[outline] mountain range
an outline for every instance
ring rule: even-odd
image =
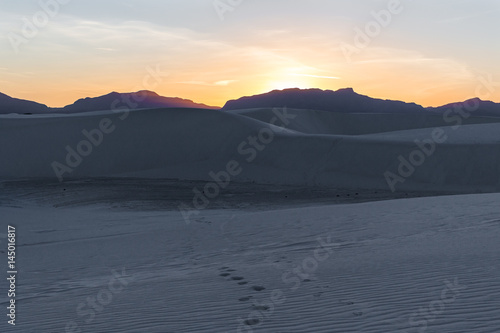
[[[399,101],[381,100],[358,94],[351,88],[341,89],[336,91],[315,89],[304,89],[297,89],[275,90],[268,93],[249,97],[243,97],[239,99],[228,101],[222,110],[249,109],[267,107],[281,107],[285,106],[289,108],[298,109],[320,110],[325,111],[353,113],[370,113],[383,110],[385,112],[418,112],[426,110],[423,107],[413,103],[407,103]]]
[[[75,103],[61,108],[51,108],[45,105],[30,101],[13,98],[7,95],[0,93],[0,114],[8,114],[12,113],[25,114],[64,113],[74,113],[109,110],[125,108],[134,109],[174,108],[221,109],[219,108],[197,103],[187,99],[167,97],[161,96],[154,92],[145,90],[132,93],[123,93],[113,92],[99,97],[78,99]]]
[[[94,98],[84,98],[62,108],[52,108],[36,102],[19,99],[0,93],[0,114],[16,113],[21,114],[68,113],[76,113],[126,108],[131,109],[178,108],[221,109],[225,111],[274,107],[286,107],[294,109],[303,109],[327,111],[343,113],[435,113],[441,114],[458,105],[472,105],[476,106],[474,110],[475,115],[482,116],[500,116],[500,104],[475,98],[462,102],[448,104],[440,107],[425,108],[417,104],[399,101],[378,99],[356,93],[352,88],[341,89],[336,91],[316,89],[296,89],[275,90],[264,94],[245,97],[229,101],[221,108],[193,102],[187,99],[161,96],[154,92],[145,90],[132,93],[122,93],[114,92]]]
[[[45,105],[30,101],[19,99],[13,98],[7,95],[0,93],[0,114],[17,113],[21,114],[26,113],[47,113],[51,111],[50,108]]]
[[[234,110],[252,109],[274,107],[286,107],[294,109],[299,109],[316,110],[343,113],[420,113],[443,114],[451,109],[455,111],[457,107],[462,107],[466,106],[469,112],[473,106],[475,108],[471,111],[477,116],[500,116],[500,104],[489,101],[483,101],[478,98],[474,98],[461,102],[457,102],[438,107],[430,107],[426,108],[418,104],[392,100],[386,100],[368,97],[357,93],[351,88],[341,89],[336,91],[316,89],[297,89],[275,90],[264,94],[240,98],[236,100],[232,100],[227,102],[222,109],[227,111]]]

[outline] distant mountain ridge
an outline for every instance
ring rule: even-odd
[[[336,91],[316,89],[295,89],[275,90],[264,94],[228,101],[222,109],[227,110],[247,109],[267,107],[285,107],[299,109],[305,109],[351,113],[373,113],[374,111],[395,112],[422,112],[426,110],[422,106],[412,103],[407,103],[399,101],[381,100],[358,94],[351,88],[341,89]]]
[[[427,109],[433,112],[444,113],[451,109],[455,109],[459,107],[463,109],[467,112],[475,113],[475,115],[486,116],[486,117],[491,116],[497,117],[500,116],[500,104],[489,101],[484,101],[478,98],[474,98],[463,102],[457,103],[448,104],[443,106],[432,108]]]
[[[13,98],[7,95],[0,93],[0,114],[7,114],[11,113],[28,114],[61,113],[73,113],[99,111],[128,108],[133,109],[173,108],[189,108],[212,109],[220,109],[219,107],[215,107],[193,102],[191,100],[173,97],[163,97],[154,92],[144,90],[133,93],[123,93],[113,92],[109,94],[93,98],[83,98],[70,105],[60,108],[51,108],[39,103]]]
[[[327,111],[345,113],[424,113],[443,114],[451,109],[456,109],[457,105],[477,106],[473,111],[476,116],[500,116],[500,104],[475,98],[464,102],[454,103],[438,107],[425,108],[417,104],[399,101],[378,99],[356,93],[352,88],[341,89],[336,91],[316,89],[295,89],[276,90],[263,94],[245,97],[229,101],[223,106],[222,110],[227,111],[264,108],[285,107],[296,109]],[[163,97],[152,91],[145,90],[132,93],[123,93],[113,92],[99,97],[78,99],[75,103],[61,108],[51,108],[39,103],[15,98],[0,93],[0,114],[16,113],[21,114],[68,113],[75,113],[128,108],[133,109],[178,108],[221,109],[221,108],[193,102],[191,100],[173,97]]]
[[[26,113],[45,113],[50,112],[50,108],[45,105],[39,103],[10,97],[10,96],[0,93],[0,114],[11,113],[17,113],[21,114]]]
[[[196,103],[187,99],[167,97],[161,96],[154,92],[145,90],[132,93],[121,93],[115,92],[102,96],[94,98],[87,98],[81,99],[59,110],[72,113],[77,112],[83,112],[107,110],[126,107],[133,109],[171,108],[192,108],[215,109],[219,109],[219,107],[214,107],[203,104]]]
[[[458,105],[474,105],[479,106],[473,111],[475,115],[486,116],[500,116],[500,104],[488,101],[483,101],[477,98],[433,108],[425,108],[418,104],[399,101],[378,99],[356,93],[352,88],[341,89],[336,91],[316,89],[295,89],[276,90],[263,94],[236,99],[227,102],[222,109],[227,111],[275,107],[286,107],[294,109],[305,109],[346,113],[443,113],[450,109],[454,109]]]

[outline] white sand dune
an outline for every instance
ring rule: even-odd
[[[0,208],[2,231],[8,222],[17,226],[19,252],[18,325],[14,328],[2,326],[2,332],[72,332],[65,327],[77,327],[73,332],[167,333],[228,332],[339,332],[438,332],[442,333],[467,332],[492,333],[500,331],[500,296],[498,240],[500,236],[499,194],[492,194],[425,198],[331,206],[277,209],[270,205],[264,211],[207,209],[189,226],[178,212],[159,210],[117,210],[104,205],[81,205],[63,208],[53,208],[49,196],[42,206],[5,190],[13,202]],[[104,301],[95,308],[87,303],[99,298]],[[6,296],[2,292],[0,303],[5,306]],[[117,273],[123,283],[112,279]],[[110,299],[110,280],[114,291]]]
[[[16,178],[43,177],[57,180],[55,167],[62,179],[93,177],[123,177],[164,178],[194,180],[211,180],[210,172],[218,173],[227,169],[228,162],[235,160],[242,171],[231,180],[275,184],[306,185],[374,189],[388,189],[387,171],[400,176],[401,157],[408,161],[415,152],[426,159],[410,174],[394,185],[396,191],[420,190],[463,191],[468,192],[500,190],[500,147],[498,137],[500,126],[497,118],[470,117],[467,124],[455,128],[448,126],[443,129],[446,140],[436,146],[435,152],[429,156],[420,152],[414,140],[429,140],[436,129],[431,127],[444,123],[434,116],[330,114],[314,111],[287,110],[290,119],[285,119],[290,130],[283,130],[280,118],[271,109],[235,112],[195,109],[134,110],[122,121],[123,115],[105,111],[71,115],[31,116],[0,116],[0,178]],[[104,127],[111,132],[100,137],[93,132],[102,125],[104,118]],[[83,134],[85,130],[94,134],[93,140],[100,145],[90,145],[90,139]],[[261,136],[253,147],[249,137],[256,137]],[[89,156],[76,156],[79,147],[83,153]],[[67,161],[69,150],[73,154]],[[408,122],[413,117],[415,123]]]
[[[416,113],[351,113],[313,110],[287,109],[287,112],[295,117],[286,128],[309,134],[357,135],[415,129],[449,126],[450,124],[446,122],[442,114],[435,112],[424,111]],[[267,108],[259,109],[233,110],[229,112],[238,114],[269,123],[275,116],[271,109]],[[462,124],[500,123],[500,118],[496,117],[472,116],[462,119]]]
[[[361,203],[357,201],[406,196],[428,195],[429,191],[452,192],[500,191],[500,125],[495,118],[470,117],[463,125],[454,127],[435,116],[361,115],[340,115],[304,110],[245,110],[234,112],[193,109],[134,110],[127,115],[105,111],[68,115],[0,116],[0,242],[4,242],[7,224],[16,225],[18,249],[17,327],[0,326],[1,332],[150,332],[154,333],[241,332],[299,333],[464,332],[493,333],[500,332],[500,296],[498,240],[500,235],[499,193],[420,198]],[[221,191],[208,208],[192,213],[189,224],[177,209],[179,201],[191,203],[194,189],[214,182],[212,171],[222,184],[220,175],[232,173],[233,186]],[[402,193],[391,194],[385,175],[390,171],[398,174],[402,159],[410,161],[419,154],[425,159],[395,188]],[[66,182],[59,184],[53,162],[72,170],[60,175]],[[7,306],[7,293],[1,293],[0,305]],[[240,182],[274,184],[268,187]],[[345,200],[354,204],[330,205]]]

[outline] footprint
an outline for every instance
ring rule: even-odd
[[[243,282],[238,282],[239,285],[245,285],[249,283],[246,281],[241,281]]]
[[[245,279],[243,277],[235,276],[236,277],[232,277],[231,280],[239,281]]]
[[[220,276],[225,277],[226,277],[230,275],[230,273],[223,273],[221,274],[220,275]]]
[[[238,300],[242,302],[248,301],[253,297],[251,296],[247,296],[249,297],[243,297]]]
[[[266,289],[265,287],[259,286],[252,286],[251,289],[253,289],[255,291],[262,291]]]
[[[256,325],[260,323],[260,320],[258,319],[248,319],[244,321],[245,325],[249,326]]]

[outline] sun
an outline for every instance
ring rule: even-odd
[[[301,88],[299,89],[311,88],[312,80],[308,77],[301,77],[286,73],[286,74],[282,73],[277,75],[273,78],[270,77],[268,82],[266,82],[265,88],[268,90],[280,90],[294,88]]]
[[[282,90],[292,88],[298,88],[302,89],[309,88],[310,86],[308,82],[305,82],[301,80],[289,80],[285,81],[272,81],[268,83],[268,88],[271,90]]]

